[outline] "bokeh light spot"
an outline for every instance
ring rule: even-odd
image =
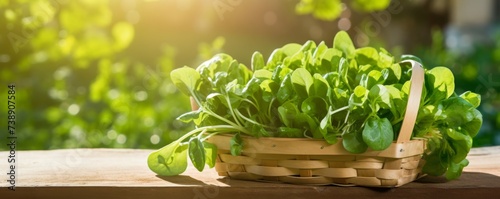
[[[107,133],[107,137],[111,140],[112,140],[116,139],[118,134],[117,133],[115,130],[109,130]]]
[[[157,135],[155,134],[150,137],[150,142],[153,144],[158,144],[160,141],[160,137]]]
[[[121,134],[119,134],[116,139],[116,142],[119,144],[125,144],[125,143],[127,139],[127,137],[125,135]]]
[[[69,106],[67,110],[69,114],[74,115],[78,114],[80,110],[80,108],[77,104],[73,104]]]
[[[341,18],[338,22],[338,27],[339,29],[347,31],[348,30],[351,28],[351,23],[349,19],[347,18]]]

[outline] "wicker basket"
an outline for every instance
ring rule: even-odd
[[[410,140],[419,106],[424,78],[424,70],[418,62],[409,61],[412,65],[412,72],[410,94],[406,112],[398,139],[385,150],[381,151],[368,151],[361,154],[352,154],[343,148],[341,140],[334,145],[330,145],[323,140],[317,140],[305,138],[259,138],[243,137],[244,147],[240,156],[232,156],[229,151],[231,135],[219,135],[213,136],[207,140],[219,148],[217,162],[215,168],[220,176],[228,176],[234,179],[261,181],[283,182],[296,184],[323,185],[327,184],[369,186],[380,187],[397,187],[413,181],[419,177],[424,162],[421,158],[424,152],[426,143],[423,139]]]

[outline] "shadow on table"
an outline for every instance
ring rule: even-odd
[[[431,184],[434,186],[438,186],[438,185],[454,187],[455,186],[471,187],[478,186],[483,186],[496,185],[500,184],[500,176],[498,176],[486,173],[474,172],[463,172],[459,178],[455,180],[448,180],[443,176],[436,177],[434,176],[427,176],[420,179],[408,185],[415,185],[420,184],[425,186]]]
[[[174,176],[162,176],[156,175],[156,177],[168,182],[176,184],[185,185],[201,185],[199,186],[207,185],[209,185],[201,181],[196,179],[189,176],[182,175]]]
[[[448,180],[443,176],[438,177],[432,176],[426,176],[419,179],[415,181],[396,188],[388,188],[366,187],[344,187],[344,189],[353,189],[360,190],[358,189],[370,190],[381,193],[386,192],[393,192],[397,190],[412,189],[439,188],[472,188],[480,186],[485,188],[490,187],[497,187],[500,183],[500,176],[496,176],[491,174],[486,173],[474,172],[463,172],[460,178],[455,180]],[[229,186],[237,186],[260,187],[265,186],[265,182],[248,181],[238,180],[234,180],[226,177],[226,178],[217,179],[218,181]],[[272,187],[285,187],[304,186],[308,185],[298,185],[279,183],[271,183]],[[314,186],[327,189],[332,188],[338,187],[340,186],[335,186]]]
[[[500,183],[500,176],[496,176],[488,173],[472,172],[463,172],[460,178],[455,180],[448,180],[443,176],[438,177],[430,176],[426,176],[415,181],[396,188],[357,187],[341,187],[332,185],[322,186],[315,186],[299,185],[280,183],[274,183],[253,181],[237,180],[226,177],[222,178],[216,179],[220,184],[216,186],[239,187],[253,187],[259,189],[261,189],[265,187],[275,189],[280,189],[299,188],[296,190],[302,190],[311,188],[319,192],[328,192],[332,191],[336,192],[341,191],[353,191],[365,193],[386,193],[390,192],[393,194],[413,190],[421,190],[431,188],[437,190],[453,188],[472,188],[483,187],[481,188],[497,187]],[[214,186],[186,175],[163,177],[165,176],[155,176],[170,183],[183,185],[206,186]]]

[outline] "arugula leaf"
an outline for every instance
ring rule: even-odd
[[[436,148],[433,152],[433,153],[426,155],[422,158],[424,158],[426,162],[423,167],[422,169],[423,173],[425,173],[434,176],[440,176],[444,174],[447,171],[449,159],[445,152],[443,152],[441,148]]]
[[[278,134],[280,137],[284,137],[295,138],[302,137],[303,133],[303,130],[301,129],[289,127],[279,127],[278,130]]]
[[[148,156],[148,166],[151,170],[159,175],[166,176],[171,176],[178,175],[182,173],[186,170],[187,166],[187,149],[188,145],[181,145],[179,141],[174,141],[168,145],[152,153]]]
[[[316,96],[320,97],[324,99],[327,99],[327,93],[330,89],[330,87],[326,79],[321,76],[321,75],[317,73],[313,75],[313,82],[309,89],[309,96]]]
[[[217,157],[217,146],[214,144],[207,142],[203,142],[203,145],[205,153],[205,163],[211,168],[213,168],[215,165]]]
[[[234,156],[239,156],[241,153],[243,146],[243,141],[240,134],[238,133],[231,138],[230,143],[230,153]]]
[[[465,159],[458,163],[450,163],[448,170],[446,171],[446,175],[445,175],[447,179],[457,179],[461,174],[464,167],[468,166],[469,162],[467,159]]]
[[[390,146],[394,138],[394,135],[391,123],[387,118],[380,118],[370,117],[364,127],[362,134],[363,141],[373,150],[383,150]]]
[[[307,96],[309,92],[309,88],[310,88],[314,81],[312,76],[306,69],[302,68],[298,68],[292,73],[291,77],[291,81],[294,87],[296,92],[301,96]]]
[[[365,152],[367,150],[368,146],[363,140],[361,131],[353,131],[355,132],[350,132],[346,134],[343,135],[343,145],[346,150],[352,153],[357,154]]]
[[[319,118],[327,114],[328,110],[326,101],[322,98],[321,97],[313,96],[314,97],[309,97],[303,101],[300,107],[302,112],[314,117]]]
[[[362,47],[364,48],[359,48],[355,50],[355,57],[359,65],[365,65],[376,66],[378,65],[379,55],[378,51],[374,48],[370,47]]]
[[[256,71],[264,68],[264,59],[261,53],[257,51],[252,55],[252,59],[251,66],[252,71]]]
[[[170,75],[173,83],[180,91],[187,95],[192,95],[197,86],[198,81],[200,78],[200,74],[194,69],[186,66],[173,71],[172,71]]]
[[[377,84],[371,88],[368,94],[368,96],[371,102],[378,107],[380,107],[386,109],[391,109],[392,107],[391,95],[386,87],[380,84]],[[395,93],[395,91],[393,91],[394,95],[398,95],[400,93]],[[373,110],[376,112],[379,109],[377,108]]]
[[[352,41],[346,31],[340,31],[335,35],[333,44],[334,48],[339,50],[343,52],[345,56],[346,56],[349,58],[353,56],[354,56],[355,49]]]
[[[451,161],[455,163],[458,163],[465,159],[469,151],[472,146],[472,139],[468,134],[461,132],[458,131],[454,129],[449,128],[445,130],[448,137],[452,139],[450,139],[449,144],[450,148],[454,151],[454,153],[451,157]]]
[[[198,138],[200,137],[192,137],[189,142],[189,157],[191,160],[191,161],[195,167],[198,171],[202,171],[206,162],[205,155],[205,149],[203,145],[203,142]]]
[[[467,91],[460,95],[460,97],[464,99],[472,105],[473,105],[474,108],[477,108],[480,104],[481,100],[481,96],[478,94],[474,93],[470,91]]]
[[[426,72],[426,81],[430,86],[432,92],[430,93],[432,97],[431,100],[430,98],[432,104],[432,102],[436,102],[449,98],[454,92],[455,86],[454,81],[454,77],[452,73],[448,68],[444,67],[436,67]]]
[[[289,99],[295,94],[295,90],[294,92],[291,79],[291,74],[287,74],[283,79],[281,83],[280,87],[277,94],[277,98],[280,103],[283,103]]]

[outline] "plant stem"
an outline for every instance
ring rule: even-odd
[[[331,112],[330,111],[330,115],[332,115],[345,110],[349,108],[349,106],[344,106],[344,107],[337,109]]]
[[[184,135],[178,139],[176,140],[180,142],[192,136],[197,133],[210,131],[211,132],[215,131],[216,132],[220,133],[224,132],[237,131],[242,132],[246,134],[251,135],[246,129],[229,125],[216,125],[212,126],[208,126],[202,127],[192,130]]]
[[[235,113],[239,115],[238,116],[246,120],[247,121],[256,125],[262,126],[266,128],[272,128],[271,126],[265,125],[257,122],[249,118],[248,118],[242,114],[237,110],[234,110],[237,112]]]

